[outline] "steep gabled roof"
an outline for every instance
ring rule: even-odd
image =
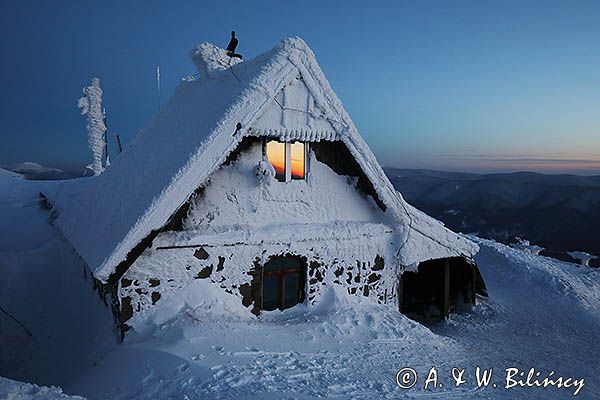
[[[183,83],[168,103],[102,175],[92,178],[94,182],[75,198],[58,198],[55,205],[60,213],[55,223],[100,280],[106,281],[131,250],[153,231],[161,228],[198,187],[204,185],[210,176],[239,144],[243,137],[260,134],[251,130],[284,88],[300,76],[314,100],[315,115],[328,121],[329,130],[324,130],[321,137],[308,130],[291,132],[295,139],[338,139],[343,141],[373,185],[403,244],[398,251],[398,263],[407,266],[427,259],[460,255],[472,256],[478,249],[475,244],[448,230],[440,223],[408,205],[393,187],[328,83],[316,61],[314,54],[301,38],[289,38],[281,41],[269,52],[229,69],[213,72],[210,78]],[[290,132],[280,132],[282,137],[289,139]],[[243,128],[233,136],[239,122]]]

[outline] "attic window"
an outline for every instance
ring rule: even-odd
[[[305,144],[302,142],[295,142],[290,144],[291,152],[290,162],[291,170],[291,179],[295,179],[300,180],[305,178]]]
[[[267,156],[269,161],[272,165],[275,170],[275,178],[279,181],[286,182],[286,144],[276,141],[269,141],[267,144]]]
[[[306,156],[308,145],[303,142],[298,142],[286,143],[273,140],[269,140],[266,145],[267,158],[275,170],[275,177],[278,181],[285,182],[292,180],[301,180],[305,179],[307,169],[306,162]]]

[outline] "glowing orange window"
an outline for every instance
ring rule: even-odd
[[[279,142],[275,140],[269,140],[266,147],[267,157],[269,161],[275,169],[275,177],[278,181],[285,182],[291,180],[301,180],[305,179],[306,171],[306,144],[302,142],[286,143]]]
[[[295,142],[291,144],[291,179],[305,179],[305,147],[304,143],[300,142]]]
[[[267,157],[269,161],[275,169],[275,178],[280,181],[285,182],[286,180],[286,144],[276,141],[269,141],[267,144]]]

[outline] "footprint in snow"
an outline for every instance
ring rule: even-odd
[[[221,346],[212,346],[212,349],[216,351],[219,355],[225,355],[229,353],[230,352],[226,352],[224,348]]]
[[[145,386],[146,386],[156,381],[156,377],[154,371],[151,371],[147,376],[142,379],[142,385]]]
[[[183,373],[189,369],[189,365],[188,363],[184,363],[176,367],[177,374],[178,373],[180,374]]]

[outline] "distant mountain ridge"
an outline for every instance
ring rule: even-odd
[[[542,253],[566,260],[573,261],[565,252],[579,250],[600,256],[600,176],[550,175],[528,172],[480,174],[424,170],[385,168],[387,174],[393,184],[410,203],[442,221],[451,229],[467,233],[475,233],[482,237],[494,239],[506,243],[514,241],[515,237],[521,237],[546,248]],[[591,265],[600,266],[597,259]]]
[[[5,165],[0,166],[4,169],[21,175],[26,179],[31,180],[59,180],[70,179],[82,176],[82,174],[79,174],[72,171],[66,171],[61,169],[44,166],[34,162],[29,161],[25,162]]]

